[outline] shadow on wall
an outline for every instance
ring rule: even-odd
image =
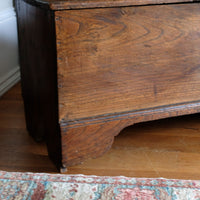
[[[18,47],[17,30],[16,19],[16,15],[15,11],[13,7],[0,11],[0,95],[5,92],[6,89],[9,89],[6,87],[10,87],[17,81],[16,79],[20,80],[19,79],[19,74],[18,53]]]

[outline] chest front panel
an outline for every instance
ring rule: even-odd
[[[181,103],[196,101],[200,99],[200,25],[200,4],[179,4],[177,5],[160,5],[133,7],[111,8],[55,11],[57,43],[58,77],[59,93],[58,91],[59,103],[59,117],[65,121],[102,115],[125,112]]]

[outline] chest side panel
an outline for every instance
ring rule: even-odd
[[[69,120],[91,117],[113,113],[117,113],[138,110],[188,102],[198,101],[200,98],[200,64],[200,4],[190,4],[164,5],[137,7],[108,8],[100,9],[67,10],[55,12],[56,20],[57,50],[58,58],[59,115],[60,119]]]

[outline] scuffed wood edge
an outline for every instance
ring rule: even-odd
[[[117,113],[112,113],[110,114],[93,117],[88,118],[84,118],[70,121],[60,120],[60,125],[61,127],[74,128],[87,125],[95,124],[116,120],[120,120],[131,119],[136,123],[155,120],[159,119],[172,117],[191,114],[198,113],[200,112],[200,104],[199,100],[194,102],[190,102],[178,104],[169,105],[157,107],[141,110],[135,110],[127,112]]]
[[[73,0],[59,1],[54,1],[36,0],[22,0],[32,5],[43,8],[44,9],[57,10],[67,10],[78,9],[97,8],[103,8],[114,7],[131,6],[150,5],[160,5],[164,4],[181,3],[186,3],[199,2],[199,0],[145,0],[126,0],[128,1],[120,0],[106,0],[108,1],[100,0],[83,0],[77,1]]]

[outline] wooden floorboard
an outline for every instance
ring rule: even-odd
[[[158,177],[184,179],[200,179],[200,131],[199,114],[180,117],[149,122],[136,124],[125,129],[116,137],[113,145],[110,151],[100,158],[89,160],[82,164],[68,168],[67,174],[88,174],[97,175],[116,176],[120,175],[134,177]],[[0,170],[13,171],[58,173],[55,167],[51,162],[48,157],[45,143],[36,143],[28,134],[25,123],[23,103],[21,93],[20,82],[4,95],[0,99]]]

